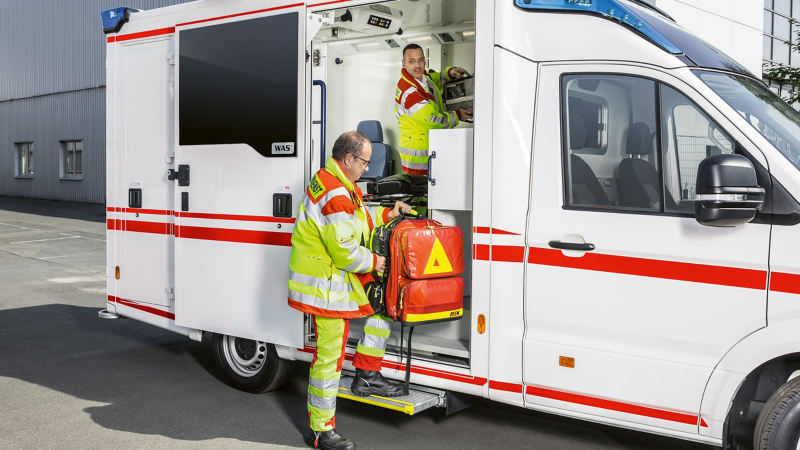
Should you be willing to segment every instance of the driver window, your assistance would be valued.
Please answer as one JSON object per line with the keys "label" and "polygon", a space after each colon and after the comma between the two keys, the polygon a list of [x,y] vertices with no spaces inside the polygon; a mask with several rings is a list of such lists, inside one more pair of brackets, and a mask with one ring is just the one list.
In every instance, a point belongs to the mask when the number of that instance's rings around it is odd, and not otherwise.
{"label": "driver window", "polygon": [[664,149],[664,179],[666,190],[665,212],[694,214],[694,199],[698,165],[706,157],[723,153],[728,154],[733,153],[733,140],[726,134],[692,102],[682,94],[667,86],[661,85],[662,148]]}

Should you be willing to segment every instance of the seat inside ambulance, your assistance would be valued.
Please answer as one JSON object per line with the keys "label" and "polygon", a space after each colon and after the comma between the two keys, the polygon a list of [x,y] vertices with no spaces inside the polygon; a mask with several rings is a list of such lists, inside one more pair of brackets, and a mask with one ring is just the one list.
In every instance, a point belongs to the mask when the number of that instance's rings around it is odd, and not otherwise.
{"label": "seat inside ambulance", "polygon": [[[356,130],[366,135],[374,145],[369,169],[358,183],[365,194],[369,194],[368,181],[384,179],[388,192],[394,184],[410,187],[418,194],[419,188],[429,186],[425,176],[400,177],[406,181],[399,182],[392,175],[404,174],[398,150],[400,137],[395,109],[395,98],[402,67],[402,49],[409,44],[418,44],[423,50],[427,70],[443,71],[448,67],[461,67],[471,75],[480,76],[475,69],[475,0],[400,0],[343,8],[331,4],[331,10],[317,12],[333,20],[330,25],[323,25],[311,43],[312,80],[324,82],[326,94],[325,154],[329,155],[338,136],[347,131]],[[428,360],[460,367],[469,367],[471,267],[466,267],[462,277],[465,282],[464,316],[461,320],[416,327],[412,341],[414,360]],[[458,225],[464,230],[472,230],[472,211],[428,211],[428,216],[447,225]],[[312,139],[315,146],[321,143],[321,89],[313,84],[309,86],[311,94]],[[392,323],[392,331],[388,340],[387,355],[400,355],[402,343],[400,323]],[[363,319],[351,321],[348,347],[355,347],[364,325]],[[471,233],[464,232],[466,254],[471,253]],[[313,330],[307,326],[306,335],[310,345],[313,340]],[[313,150],[314,166],[319,167],[319,151]],[[472,123],[460,123],[456,129],[472,128]],[[367,207],[375,207],[380,203],[367,201]],[[383,206],[393,203],[394,199],[388,199]]]}
{"label": "seat inside ambulance", "polygon": [[362,175],[362,179],[377,181],[390,175],[392,152],[392,146],[383,143],[383,132],[381,122],[374,120],[367,120],[359,123],[357,127],[357,131],[363,134],[369,139],[372,144],[372,153],[368,170]]}

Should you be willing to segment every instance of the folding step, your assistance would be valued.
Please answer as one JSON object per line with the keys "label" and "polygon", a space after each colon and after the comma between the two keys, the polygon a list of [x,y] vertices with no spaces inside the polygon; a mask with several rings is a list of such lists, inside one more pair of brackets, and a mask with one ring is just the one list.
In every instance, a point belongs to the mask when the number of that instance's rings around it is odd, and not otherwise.
{"label": "folding step", "polygon": [[409,415],[413,415],[432,407],[440,406],[445,407],[445,391],[440,391],[420,386],[410,385],[409,390],[409,395],[392,398],[381,397],[373,395],[366,397],[357,396],[351,392],[350,387],[355,377],[343,373],[340,379],[338,397],[344,398],[402,412]]}

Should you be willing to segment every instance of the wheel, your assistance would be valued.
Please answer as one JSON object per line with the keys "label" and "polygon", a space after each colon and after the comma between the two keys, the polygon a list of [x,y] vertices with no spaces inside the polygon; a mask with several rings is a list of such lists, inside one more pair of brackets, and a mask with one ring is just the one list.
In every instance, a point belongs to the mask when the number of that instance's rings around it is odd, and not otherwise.
{"label": "wheel", "polygon": [[214,358],[218,366],[237,389],[253,393],[265,393],[279,388],[286,379],[291,367],[292,362],[279,358],[274,345],[262,342],[214,333],[212,343]]}
{"label": "wheel", "polygon": [[789,381],[779,388],[768,400],[758,417],[755,428],[753,446],[755,450],[800,450],[800,376]]}

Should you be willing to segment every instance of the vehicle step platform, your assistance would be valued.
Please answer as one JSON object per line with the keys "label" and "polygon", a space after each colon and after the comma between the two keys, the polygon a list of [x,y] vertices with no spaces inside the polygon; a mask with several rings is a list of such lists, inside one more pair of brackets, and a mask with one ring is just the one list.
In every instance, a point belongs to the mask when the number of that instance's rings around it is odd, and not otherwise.
{"label": "vehicle step platform", "polygon": [[432,407],[441,406],[445,406],[445,392],[419,386],[410,385],[409,390],[409,395],[393,398],[381,397],[373,395],[366,397],[358,396],[351,392],[350,388],[354,379],[353,375],[347,375],[343,372],[340,379],[338,397],[344,398],[402,412],[409,415],[413,415],[423,411]]}

